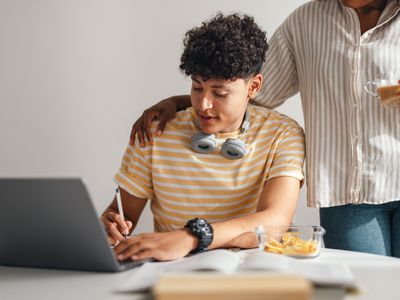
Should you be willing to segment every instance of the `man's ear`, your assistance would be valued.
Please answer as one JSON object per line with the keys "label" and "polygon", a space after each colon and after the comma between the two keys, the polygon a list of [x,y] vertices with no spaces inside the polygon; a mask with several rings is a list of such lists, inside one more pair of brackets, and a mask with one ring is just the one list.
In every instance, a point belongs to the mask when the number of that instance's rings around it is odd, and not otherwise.
{"label": "man's ear", "polygon": [[254,99],[256,97],[262,86],[263,80],[263,78],[261,74],[258,74],[249,80],[248,89],[248,95],[250,100]]}

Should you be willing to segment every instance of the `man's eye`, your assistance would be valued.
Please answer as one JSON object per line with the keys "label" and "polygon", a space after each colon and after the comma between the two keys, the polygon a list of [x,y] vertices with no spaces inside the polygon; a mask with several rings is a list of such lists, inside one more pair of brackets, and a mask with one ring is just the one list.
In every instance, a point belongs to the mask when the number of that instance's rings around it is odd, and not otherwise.
{"label": "man's eye", "polygon": [[200,87],[194,87],[194,86],[191,88],[195,91],[202,91],[202,88]]}
{"label": "man's eye", "polygon": [[228,94],[226,94],[214,93],[214,95],[218,98],[226,98]]}

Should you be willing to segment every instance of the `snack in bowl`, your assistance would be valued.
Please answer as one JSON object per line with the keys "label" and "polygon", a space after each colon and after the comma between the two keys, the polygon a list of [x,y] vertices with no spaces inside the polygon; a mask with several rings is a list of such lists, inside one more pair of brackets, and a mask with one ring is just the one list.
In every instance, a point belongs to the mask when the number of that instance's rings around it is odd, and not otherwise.
{"label": "snack in bowl", "polygon": [[320,226],[269,226],[271,227],[258,226],[256,229],[257,238],[260,251],[262,251],[301,258],[314,257],[318,256],[320,252],[322,236],[326,231]]}

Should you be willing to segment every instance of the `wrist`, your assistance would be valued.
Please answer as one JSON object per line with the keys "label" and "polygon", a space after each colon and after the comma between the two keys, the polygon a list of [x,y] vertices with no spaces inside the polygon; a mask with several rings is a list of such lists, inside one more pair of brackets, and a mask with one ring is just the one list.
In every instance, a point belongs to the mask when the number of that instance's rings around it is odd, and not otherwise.
{"label": "wrist", "polygon": [[167,98],[161,101],[163,104],[169,107],[170,107],[174,106],[177,111],[179,104],[178,106],[179,102],[178,96],[174,96]]}
{"label": "wrist", "polygon": [[184,236],[184,241],[185,239],[187,246],[188,244],[188,250],[189,248],[190,252],[196,249],[198,249],[197,248],[199,244],[199,239],[195,236],[186,228],[185,227],[182,231]]}
{"label": "wrist", "polygon": [[191,106],[191,100],[189,95],[181,95],[179,96],[175,96],[170,98],[172,104],[175,106],[177,112],[178,111],[183,110]]}
{"label": "wrist", "polygon": [[197,245],[194,249],[195,252],[206,250],[209,247],[213,240],[213,229],[212,225],[208,223],[205,219],[197,218],[195,218],[188,221],[184,228],[195,238],[197,239]]}

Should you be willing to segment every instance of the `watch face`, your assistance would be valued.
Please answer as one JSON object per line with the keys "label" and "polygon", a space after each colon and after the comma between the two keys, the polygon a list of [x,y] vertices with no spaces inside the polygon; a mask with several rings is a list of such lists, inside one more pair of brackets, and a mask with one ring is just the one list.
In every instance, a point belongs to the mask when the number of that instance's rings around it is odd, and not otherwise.
{"label": "watch face", "polygon": [[196,219],[189,220],[186,225],[185,227],[189,229],[195,236],[199,238],[199,243],[197,249],[198,250],[203,250],[207,248],[211,243],[213,239],[213,231],[212,227],[206,220],[198,218],[194,218]]}

